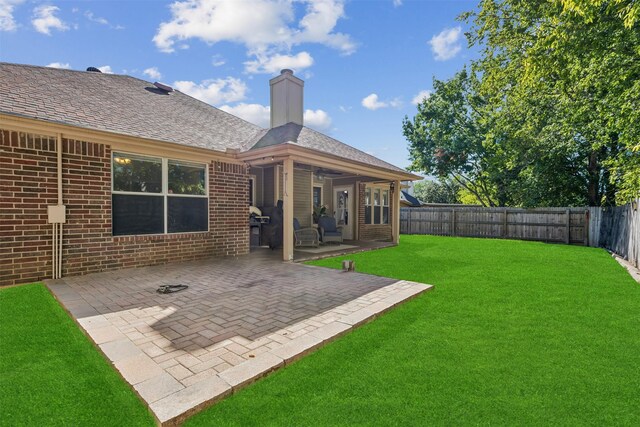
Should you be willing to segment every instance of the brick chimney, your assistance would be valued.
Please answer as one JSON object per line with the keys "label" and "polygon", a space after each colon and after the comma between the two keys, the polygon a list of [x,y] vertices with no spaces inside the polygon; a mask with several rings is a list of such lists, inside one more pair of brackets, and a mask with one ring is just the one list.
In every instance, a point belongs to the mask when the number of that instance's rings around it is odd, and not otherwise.
{"label": "brick chimney", "polygon": [[282,69],[280,75],[270,80],[270,94],[271,129],[291,122],[301,125],[303,125],[303,96],[304,82],[293,75],[293,71],[289,69]]}

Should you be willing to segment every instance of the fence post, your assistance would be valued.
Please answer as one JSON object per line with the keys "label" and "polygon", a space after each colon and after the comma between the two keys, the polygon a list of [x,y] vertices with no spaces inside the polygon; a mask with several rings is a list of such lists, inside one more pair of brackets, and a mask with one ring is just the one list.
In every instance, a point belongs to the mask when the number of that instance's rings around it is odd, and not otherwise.
{"label": "fence post", "polygon": [[452,210],[451,226],[450,235],[452,236],[456,236],[456,211],[454,207]]}
{"label": "fence post", "polygon": [[584,244],[585,246],[589,246],[589,239],[590,219],[590,214],[588,208],[586,211],[585,209],[584,222]]}
{"label": "fence post", "polygon": [[407,234],[412,234],[411,231],[411,221],[412,211],[410,207],[408,210],[407,208]]}
{"label": "fence post", "polygon": [[566,244],[570,244],[570,212],[571,212],[568,208],[565,212],[566,216],[566,233],[565,242]]}
{"label": "fence post", "polygon": [[503,217],[503,234],[502,232],[503,237],[507,237],[508,235],[508,208],[506,207],[504,208]]}

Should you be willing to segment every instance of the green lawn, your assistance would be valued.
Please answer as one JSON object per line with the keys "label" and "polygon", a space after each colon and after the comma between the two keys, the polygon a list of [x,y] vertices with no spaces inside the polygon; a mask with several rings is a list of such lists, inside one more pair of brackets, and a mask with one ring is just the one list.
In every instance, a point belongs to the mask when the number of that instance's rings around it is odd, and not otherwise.
{"label": "green lawn", "polygon": [[82,333],[44,287],[39,284],[0,289],[0,425],[25,426],[67,425],[72,426],[119,426],[154,425],[153,419],[141,402]]}
{"label": "green lawn", "polygon": [[[359,271],[434,284],[436,289],[400,307],[313,354],[188,420],[188,425],[471,425],[640,425],[640,287],[605,251],[591,248],[514,241],[423,236],[402,236],[401,246],[347,257],[356,260]],[[312,263],[338,269],[342,257]]]}

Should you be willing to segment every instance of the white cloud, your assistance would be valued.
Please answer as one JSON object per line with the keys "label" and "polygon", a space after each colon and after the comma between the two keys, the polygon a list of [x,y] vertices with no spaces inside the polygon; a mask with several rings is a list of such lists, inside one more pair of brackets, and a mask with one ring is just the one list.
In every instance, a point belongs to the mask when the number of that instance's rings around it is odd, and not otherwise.
{"label": "white cloud", "polygon": [[161,79],[162,76],[160,72],[157,67],[152,67],[145,69],[142,73],[150,78],[150,79],[157,80]]}
{"label": "white cloud", "polygon": [[321,132],[326,132],[330,129],[332,121],[328,113],[320,109],[314,110],[308,109],[304,111],[303,118],[305,126],[312,128]]}
{"label": "white cloud", "polygon": [[461,50],[462,48],[460,41],[462,33],[462,28],[459,26],[454,28],[446,28],[438,34],[432,37],[429,43],[434,54],[435,59],[439,61],[443,61],[454,58]]}
{"label": "white cloud", "polygon": [[413,97],[411,102],[413,105],[417,105],[423,101],[424,99],[429,98],[431,94],[431,90],[421,90]]}
{"label": "white cloud", "polygon": [[403,1],[401,0],[393,0],[393,3],[394,7],[398,7],[402,5],[403,3]]}
{"label": "white cloud", "polygon": [[[84,15],[89,21],[97,23],[103,25],[107,26],[112,29],[119,30],[126,28],[121,25],[112,25],[106,18],[102,17],[95,16],[95,15],[92,11],[88,10],[86,11],[85,11]],[[76,7],[71,11],[74,12],[74,13],[78,11]]]}
{"label": "white cloud", "polygon": [[[314,61],[306,51],[293,56],[289,53],[292,47],[305,43],[316,43],[331,47],[346,55],[355,52],[357,45],[348,34],[333,31],[338,21],[345,17],[343,0],[245,0],[241,2],[234,0],[178,0],[170,5],[172,17],[169,21],[160,23],[153,40],[157,48],[164,52],[173,52],[177,48],[189,47],[184,41],[195,39],[211,44],[226,41],[244,45],[248,54],[252,59],[245,64],[248,72],[268,72],[267,69],[275,69],[278,62],[295,63],[300,70],[311,65]],[[303,17],[296,17],[296,11],[300,10],[299,3],[305,4]]]}
{"label": "white cloud", "polygon": [[212,79],[203,81],[199,84],[191,81],[176,81],[173,86],[180,91],[209,104],[215,105],[225,103],[236,102],[245,99],[246,93],[248,89],[245,83],[238,79],[232,77],[228,77],[224,79]]}
{"label": "white cloud", "polygon": [[0,0],[0,31],[15,31],[18,27],[14,19],[13,13],[16,6],[20,5],[25,0]]}
{"label": "white cloud", "polygon": [[97,23],[103,25],[109,25],[109,24],[108,20],[102,17],[96,17],[93,12],[89,11],[85,11],[84,15],[89,21]]}
{"label": "white cloud", "polygon": [[33,9],[33,15],[32,24],[37,31],[43,34],[51,35],[51,29],[55,29],[61,31],[65,31],[69,29],[68,25],[55,15],[60,10],[58,7],[50,5],[41,5]]}
{"label": "white cloud", "polygon": [[374,111],[378,109],[385,108],[389,107],[398,108],[402,106],[402,101],[398,98],[394,98],[393,100],[385,101],[381,101],[376,93],[373,93],[362,99],[361,105],[366,108]]}
{"label": "white cloud", "polygon": [[102,73],[111,74],[113,74],[113,72],[112,68],[108,65],[104,65],[104,66],[97,67]]}
{"label": "white cloud", "polygon": [[45,66],[48,67],[60,69],[69,69],[71,68],[70,63],[53,62]]}
{"label": "white cloud", "polygon": [[226,61],[221,55],[217,54],[212,56],[212,64],[214,67],[218,67],[223,65],[227,62]]}
{"label": "white cloud", "polygon": [[361,102],[362,106],[370,110],[376,110],[381,108],[385,108],[389,105],[386,103],[378,100],[378,95],[374,93],[371,94],[367,96],[368,97],[363,98]]}
{"label": "white cloud", "polygon": [[309,67],[313,64],[314,60],[308,52],[301,52],[296,55],[287,55],[277,54],[270,56],[258,54],[256,60],[245,62],[245,70],[249,73],[259,73],[274,74],[285,68],[293,69],[297,73]]}
{"label": "white cloud", "polygon": [[339,108],[340,111],[344,113],[348,113],[352,108],[351,106],[344,106],[340,105]]}
{"label": "white cloud", "polygon": [[270,125],[270,107],[259,104],[252,104],[240,103],[232,107],[228,105],[221,106],[220,109],[234,115],[242,118],[247,121],[264,128],[268,128]]}

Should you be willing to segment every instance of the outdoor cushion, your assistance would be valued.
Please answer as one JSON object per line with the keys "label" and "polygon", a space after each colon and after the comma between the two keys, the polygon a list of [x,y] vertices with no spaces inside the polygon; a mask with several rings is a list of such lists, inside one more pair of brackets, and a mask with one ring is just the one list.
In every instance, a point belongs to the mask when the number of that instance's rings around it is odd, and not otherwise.
{"label": "outdoor cushion", "polygon": [[341,227],[336,226],[336,222],[335,218],[328,216],[323,216],[319,218],[318,223],[321,238],[324,243],[333,242],[342,242],[343,240]]}

